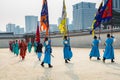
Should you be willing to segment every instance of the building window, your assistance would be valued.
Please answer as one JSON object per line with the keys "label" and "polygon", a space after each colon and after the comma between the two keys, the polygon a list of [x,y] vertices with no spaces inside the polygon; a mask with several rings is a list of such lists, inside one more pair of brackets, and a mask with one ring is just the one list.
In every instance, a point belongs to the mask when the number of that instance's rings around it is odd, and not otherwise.
{"label": "building window", "polygon": [[119,10],[120,8],[120,0],[119,2]]}
{"label": "building window", "polygon": [[112,8],[115,8],[114,5],[115,7],[114,2],[113,0],[112,2],[113,2],[112,4]]}
{"label": "building window", "polygon": [[115,0],[115,3],[116,7],[114,8],[117,8],[117,0]]}
{"label": "building window", "polygon": [[78,9],[78,5],[76,5],[76,9]]}
{"label": "building window", "polygon": [[90,3],[88,3],[88,8],[91,8]]}

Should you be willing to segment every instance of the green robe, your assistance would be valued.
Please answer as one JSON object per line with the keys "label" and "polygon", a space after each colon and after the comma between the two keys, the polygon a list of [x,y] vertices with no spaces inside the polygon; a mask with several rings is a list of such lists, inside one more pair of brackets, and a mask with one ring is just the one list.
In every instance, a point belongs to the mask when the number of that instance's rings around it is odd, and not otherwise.
{"label": "green robe", "polygon": [[19,47],[18,43],[15,43],[15,46],[14,51],[17,56],[18,56],[19,52]]}
{"label": "green robe", "polygon": [[34,51],[36,54],[37,45],[36,41],[35,43],[34,41]]}
{"label": "green robe", "polygon": [[28,44],[28,52],[31,53],[32,45],[32,43],[30,41]]}

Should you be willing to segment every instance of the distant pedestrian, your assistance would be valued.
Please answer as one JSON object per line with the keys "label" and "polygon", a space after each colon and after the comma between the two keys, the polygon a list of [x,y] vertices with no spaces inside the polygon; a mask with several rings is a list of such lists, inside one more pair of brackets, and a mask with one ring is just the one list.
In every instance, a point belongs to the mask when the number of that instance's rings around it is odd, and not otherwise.
{"label": "distant pedestrian", "polygon": [[94,36],[94,40],[92,42],[92,48],[90,54],[89,53],[90,59],[93,57],[97,57],[97,60],[100,60],[100,56],[99,47],[99,42],[101,41],[97,40],[97,36]]}
{"label": "distant pedestrian", "polygon": [[111,38],[110,34],[107,34],[107,38],[105,42],[105,49],[103,57],[103,61],[104,63],[106,59],[111,59],[112,64],[114,61],[114,50],[113,45],[114,39],[113,35]]}
{"label": "distant pedestrian", "polygon": [[9,41],[9,49],[12,53],[12,41]]}
{"label": "distant pedestrian", "polygon": [[37,46],[37,42],[35,40],[34,42],[34,52],[36,53]]}
{"label": "distant pedestrian", "polygon": [[46,37],[44,43],[45,48],[45,52],[44,55],[45,53],[43,61],[41,64],[42,67],[44,67],[44,63],[47,63],[49,67],[50,68],[54,67],[51,65],[51,55],[52,51],[51,44],[51,40],[47,40],[49,39]]}
{"label": "distant pedestrian", "polygon": [[21,40],[20,47],[20,55],[22,58],[22,60],[24,60],[26,55],[27,45],[25,41],[23,40]]}
{"label": "distant pedestrian", "polygon": [[37,49],[36,50],[39,61],[41,60],[42,52],[43,45],[42,44],[38,42],[37,45]]}
{"label": "distant pedestrian", "polygon": [[72,54],[70,43],[70,38],[67,38],[67,36],[64,36],[63,44],[64,46],[63,51],[64,55],[65,63],[69,63],[67,62],[71,60],[69,59],[71,59],[73,55]]}
{"label": "distant pedestrian", "polygon": [[15,45],[15,49],[14,50],[16,55],[18,56],[19,52],[19,45],[17,40],[16,39]]}
{"label": "distant pedestrian", "polygon": [[31,53],[32,46],[31,39],[28,43],[27,48],[28,46],[28,52]]}
{"label": "distant pedestrian", "polygon": [[15,55],[15,41],[13,41],[12,44],[12,51]]}

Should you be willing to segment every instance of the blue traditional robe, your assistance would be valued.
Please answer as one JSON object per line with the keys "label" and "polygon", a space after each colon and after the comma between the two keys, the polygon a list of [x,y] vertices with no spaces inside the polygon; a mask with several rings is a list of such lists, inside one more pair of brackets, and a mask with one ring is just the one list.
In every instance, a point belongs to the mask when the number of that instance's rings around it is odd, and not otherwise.
{"label": "blue traditional robe", "polygon": [[72,57],[72,53],[70,45],[70,39],[66,40],[63,41],[64,47],[63,51],[64,55],[64,59],[71,59]]}
{"label": "blue traditional robe", "polygon": [[45,53],[44,58],[43,62],[49,64],[51,64],[51,57],[52,49],[50,44],[50,40],[49,40],[47,45],[46,42],[44,44],[45,48],[45,52],[44,55]]}
{"label": "blue traditional robe", "polygon": [[94,39],[92,43],[92,47],[91,51],[89,55],[91,57],[100,57],[99,48],[99,40]]}
{"label": "blue traditional robe", "polygon": [[105,50],[104,53],[103,58],[108,59],[114,59],[114,49],[112,45],[114,40],[114,38],[107,38],[105,42],[106,44]]}
{"label": "blue traditional robe", "polygon": [[14,50],[15,54],[18,55],[19,53],[19,44],[17,43],[13,44],[15,45]]}
{"label": "blue traditional robe", "polygon": [[28,42],[28,52],[31,53],[32,43],[30,42]]}
{"label": "blue traditional robe", "polygon": [[40,42],[39,44],[38,42],[36,51],[37,53],[38,59],[40,59],[42,55],[42,48],[43,46]]}
{"label": "blue traditional robe", "polygon": [[38,59],[40,59],[42,55],[42,52],[37,52]]}

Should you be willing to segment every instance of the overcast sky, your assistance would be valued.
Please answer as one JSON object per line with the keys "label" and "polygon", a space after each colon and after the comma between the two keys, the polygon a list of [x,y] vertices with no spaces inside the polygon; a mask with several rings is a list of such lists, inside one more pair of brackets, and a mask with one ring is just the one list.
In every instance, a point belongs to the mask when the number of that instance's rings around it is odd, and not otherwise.
{"label": "overcast sky", "polygon": [[[5,31],[6,29],[6,24],[11,23],[13,23],[21,26],[22,27],[26,26],[25,25],[25,16],[28,15],[34,15],[40,17],[41,8],[42,6],[42,0],[0,0],[0,29],[1,31]],[[62,4],[63,0],[47,0],[48,2],[49,14],[49,18],[50,24],[57,24],[58,18],[61,16],[62,12]],[[77,3],[82,1],[89,2],[97,3],[97,7],[100,4],[101,0],[65,0],[66,2],[67,12],[67,16],[70,20],[71,23],[72,19],[72,10],[73,12],[72,5],[73,5]]]}

